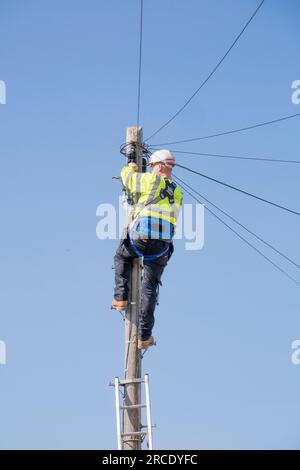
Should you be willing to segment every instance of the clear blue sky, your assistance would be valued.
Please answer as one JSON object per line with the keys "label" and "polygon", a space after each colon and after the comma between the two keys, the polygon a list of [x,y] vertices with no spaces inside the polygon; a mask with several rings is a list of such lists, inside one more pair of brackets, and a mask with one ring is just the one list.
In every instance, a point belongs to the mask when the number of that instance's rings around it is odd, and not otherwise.
{"label": "clear blue sky", "polygon": [[[123,375],[123,325],[117,313],[110,312],[113,284],[112,259],[117,242],[96,239],[96,207],[103,202],[116,203],[120,187],[112,179],[123,163],[118,151],[127,127],[136,123],[136,104],[139,2],[118,0],[0,1],[0,79],[7,83],[7,104],[0,106],[1,195],[0,338],[7,343],[7,366],[0,366],[0,447],[4,449],[116,448],[114,394],[108,383],[116,375]],[[204,249],[198,252],[185,252],[183,242],[176,242],[176,252],[164,276],[155,330],[158,346],[144,357],[144,371],[150,373],[156,448],[256,449],[299,448],[299,416],[300,366],[291,365],[291,341],[300,338],[299,289],[207,214]],[[300,112],[300,106],[291,104],[291,82],[300,78],[299,57],[299,2],[295,0],[267,0],[260,12],[219,70],[179,118],[152,140],[157,143],[217,132]],[[145,135],[149,135],[168,118],[200,84],[257,6],[258,0],[176,1],[145,0],[145,10],[141,118]],[[299,210],[299,166],[181,156],[180,161],[209,174],[273,200]],[[299,262],[299,218],[222,188],[178,169],[177,174]],[[299,159],[299,118],[268,127],[179,147],[184,150],[251,156]],[[289,271],[300,278],[296,269]]]}

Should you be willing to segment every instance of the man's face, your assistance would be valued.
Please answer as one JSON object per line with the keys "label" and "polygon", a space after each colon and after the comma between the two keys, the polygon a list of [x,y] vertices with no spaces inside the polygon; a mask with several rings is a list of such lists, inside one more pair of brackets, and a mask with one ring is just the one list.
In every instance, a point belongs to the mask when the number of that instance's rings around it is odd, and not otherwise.
{"label": "man's face", "polygon": [[156,163],[152,168],[152,172],[156,174],[165,178],[171,179],[172,177],[172,171],[173,167],[168,167],[161,163]]}

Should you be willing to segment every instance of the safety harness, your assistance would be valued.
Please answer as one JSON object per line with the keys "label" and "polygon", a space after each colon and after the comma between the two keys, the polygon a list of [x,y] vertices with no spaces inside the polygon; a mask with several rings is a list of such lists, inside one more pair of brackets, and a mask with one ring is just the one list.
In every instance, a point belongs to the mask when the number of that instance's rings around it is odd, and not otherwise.
{"label": "safety harness", "polygon": [[[165,188],[161,189],[160,194],[155,198],[147,202],[144,207],[154,204],[156,204],[167,197],[170,203],[170,204],[174,204],[174,193],[177,186],[174,181],[165,180],[165,184],[166,184]],[[150,255],[143,255],[134,243],[132,236],[133,229],[134,225],[129,231],[129,238],[130,244],[132,248],[137,255],[145,260],[150,261],[155,260],[165,255],[169,252],[169,244],[161,253]]]}
{"label": "safety harness", "polygon": [[151,204],[155,204],[164,199],[168,197],[170,204],[174,204],[174,193],[177,186],[175,182],[170,182],[169,180],[165,180],[166,187],[162,189],[161,190],[159,195],[145,204],[145,207]]}

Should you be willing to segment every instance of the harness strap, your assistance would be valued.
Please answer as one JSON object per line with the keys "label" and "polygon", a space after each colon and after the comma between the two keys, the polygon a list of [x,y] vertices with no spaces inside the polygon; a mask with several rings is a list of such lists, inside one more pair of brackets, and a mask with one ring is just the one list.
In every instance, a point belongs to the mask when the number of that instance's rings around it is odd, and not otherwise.
{"label": "harness strap", "polygon": [[155,198],[147,202],[144,206],[145,207],[151,204],[155,204],[164,199],[168,197],[170,204],[174,204],[174,193],[177,186],[172,180],[171,184],[167,179],[166,181],[166,187],[160,191],[160,194]]}
{"label": "harness strap", "polygon": [[[159,196],[153,199],[147,201],[143,206],[145,207],[151,204],[155,204],[164,199],[168,197],[170,204],[174,204],[174,193],[177,186],[175,182],[170,182],[166,179],[166,187],[160,191]],[[129,230],[128,232],[130,244],[137,256],[149,261],[155,260],[167,254],[169,251],[170,246],[168,245],[161,253],[150,255],[144,255],[137,247],[132,240],[131,231]],[[154,187],[151,192],[150,197],[154,189],[156,193],[157,187],[159,183],[159,179],[157,177]]]}
{"label": "harness strap", "polygon": [[137,255],[137,256],[142,258],[147,261],[150,261],[155,260],[165,255],[169,252],[169,244],[161,253],[150,255],[143,255],[143,254],[137,247],[134,243],[132,239],[130,232],[129,234],[129,240],[132,248]]}

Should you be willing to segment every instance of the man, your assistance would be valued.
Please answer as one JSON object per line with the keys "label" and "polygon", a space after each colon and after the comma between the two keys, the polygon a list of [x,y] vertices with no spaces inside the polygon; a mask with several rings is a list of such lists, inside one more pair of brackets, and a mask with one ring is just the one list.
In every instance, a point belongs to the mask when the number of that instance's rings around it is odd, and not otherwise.
{"label": "man", "polygon": [[138,197],[138,201],[134,209],[133,222],[128,229],[126,238],[121,241],[114,258],[115,266],[115,291],[112,307],[118,310],[125,310],[128,306],[128,283],[133,258],[143,257],[143,270],[141,304],[141,310],[139,320],[139,328],[138,349],[146,349],[154,344],[154,339],[152,335],[152,331],[154,324],[154,312],[157,301],[158,289],[163,271],[174,250],[172,240],[174,234],[176,223],[182,203],[182,193],[180,189],[172,180],[172,170],[175,165],[175,159],[169,150],[159,150],[151,155],[149,163],[153,173],[137,173],[138,168],[136,164],[132,162],[122,169],[121,174],[122,181],[127,192]]}

